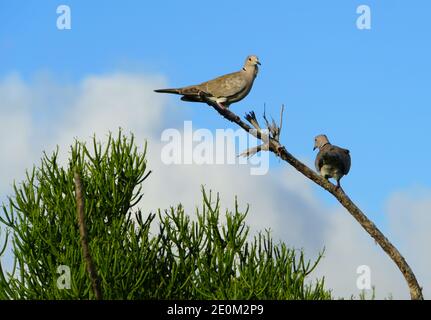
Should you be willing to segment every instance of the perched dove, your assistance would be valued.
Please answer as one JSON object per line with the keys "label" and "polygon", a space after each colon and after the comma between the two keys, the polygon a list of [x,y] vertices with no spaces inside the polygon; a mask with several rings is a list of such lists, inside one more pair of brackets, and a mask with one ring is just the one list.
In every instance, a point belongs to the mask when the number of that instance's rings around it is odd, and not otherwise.
{"label": "perched dove", "polygon": [[317,170],[325,179],[334,178],[337,182],[337,188],[340,188],[340,180],[343,176],[348,174],[351,166],[351,159],[349,150],[341,148],[337,146],[332,145],[329,141],[326,135],[319,135],[315,137],[314,151],[317,147],[320,150],[316,157],[315,166]]}
{"label": "perched dove", "polygon": [[250,55],[246,59],[243,67],[240,71],[228,74],[200,84],[179,88],[154,90],[155,92],[177,94],[182,95],[181,100],[195,102],[205,102],[202,98],[201,93],[208,99],[216,103],[223,108],[228,108],[230,104],[240,101],[247,96],[251,89],[258,72],[258,65],[260,65],[258,57],[254,55]]}

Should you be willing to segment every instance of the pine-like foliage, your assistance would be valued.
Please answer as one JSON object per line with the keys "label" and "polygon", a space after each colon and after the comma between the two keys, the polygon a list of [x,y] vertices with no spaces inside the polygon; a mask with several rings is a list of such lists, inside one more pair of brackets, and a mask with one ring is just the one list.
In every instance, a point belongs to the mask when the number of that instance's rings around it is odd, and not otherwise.
{"label": "pine-like foliage", "polygon": [[[236,202],[234,210],[221,216],[220,199],[202,190],[203,200],[193,219],[185,213],[181,205],[153,214],[143,214],[136,206],[143,196],[143,182],[148,175],[145,157],[146,145],[142,153],[136,146],[132,135],[129,139],[120,131],[117,137],[110,135],[104,147],[94,139],[91,147],[77,141],[73,144],[67,166],[59,166],[58,151],[49,156],[44,154],[40,166],[28,172],[25,181],[14,187],[14,193],[4,205],[0,220],[2,234],[9,234],[2,251],[3,260],[8,245],[12,247],[14,262],[13,270],[5,271],[0,263],[0,299],[95,299],[83,256],[76,211],[74,172],[80,172],[84,188],[85,220],[87,226],[90,251],[96,267],[104,299],[331,299],[330,292],[324,289],[324,279],[309,283],[308,277],[320,260],[321,256],[313,263],[305,261],[303,252],[290,249],[284,244],[274,245],[268,232],[258,234],[251,240],[245,220],[248,210],[241,212]],[[64,285],[67,273],[63,273],[65,265],[70,272],[70,288]],[[158,222],[158,228],[149,228]]]}

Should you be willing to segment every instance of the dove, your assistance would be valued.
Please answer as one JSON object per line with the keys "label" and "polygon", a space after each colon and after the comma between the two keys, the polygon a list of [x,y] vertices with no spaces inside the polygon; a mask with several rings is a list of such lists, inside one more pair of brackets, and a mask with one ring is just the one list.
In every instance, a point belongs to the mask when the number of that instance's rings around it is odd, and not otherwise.
{"label": "dove", "polygon": [[341,188],[340,180],[343,176],[348,174],[351,166],[351,162],[350,151],[331,144],[328,139],[326,135],[319,135],[315,137],[315,141],[313,151],[317,148],[320,150],[317,155],[315,161],[315,165],[316,169],[325,179],[334,178],[337,183],[337,188]]}
{"label": "dove", "polygon": [[248,95],[253,85],[253,83],[258,73],[258,65],[260,65],[258,57],[254,55],[249,55],[244,62],[243,68],[239,71],[221,76],[209,81],[198,84],[185,87],[168,89],[159,89],[153,91],[160,93],[166,93],[182,95],[181,100],[193,102],[207,102],[202,98],[202,94],[207,99],[215,103],[222,108],[228,108],[233,103],[240,101]]}

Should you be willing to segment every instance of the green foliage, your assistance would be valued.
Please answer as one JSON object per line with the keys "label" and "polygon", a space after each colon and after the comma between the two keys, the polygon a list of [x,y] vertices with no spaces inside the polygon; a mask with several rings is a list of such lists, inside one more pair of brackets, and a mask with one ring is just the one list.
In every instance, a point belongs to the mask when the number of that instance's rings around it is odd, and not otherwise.
{"label": "green foliage", "polygon": [[[368,291],[364,289],[359,293],[358,297],[351,295],[350,300],[376,300],[376,293],[375,286],[372,286],[371,291],[371,292]],[[391,300],[391,299],[390,295],[388,299]],[[368,295],[369,292],[369,297]]]}
{"label": "green foliage", "polygon": [[[314,284],[309,284],[308,277],[319,261],[321,256],[312,264],[304,259],[304,253],[287,248],[285,244],[274,245],[268,232],[259,234],[249,241],[248,237],[249,229],[244,222],[248,211],[241,213],[236,202],[234,212],[226,212],[225,217],[220,217],[220,200],[203,191],[202,209],[196,209],[196,219],[192,220],[180,205],[158,213],[158,232],[150,232],[151,227],[156,221],[156,214],[143,215],[135,206],[143,196],[142,183],[148,175],[145,157],[146,147],[141,154],[134,143],[133,135],[129,140],[120,132],[117,138],[110,136],[104,149],[94,138],[92,149],[77,141],[71,148],[71,156],[65,169],[60,166],[58,160],[58,151],[49,157],[45,153],[40,167],[32,170],[22,184],[14,186],[14,194],[4,206],[0,221],[10,233],[15,262],[14,270],[8,274],[0,267],[0,299],[95,299],[83,258],[77,219],[73,176],[74,170],[80,172],[84,186],[85,215],[91,253],[96,265],[105,299],[331,299],[330,293],[324,289],[324,280],[316,280]],[[71,289],[58,289],[57,282],[60,275],[57,268],[62,265],[69,266],[71,273]]]}

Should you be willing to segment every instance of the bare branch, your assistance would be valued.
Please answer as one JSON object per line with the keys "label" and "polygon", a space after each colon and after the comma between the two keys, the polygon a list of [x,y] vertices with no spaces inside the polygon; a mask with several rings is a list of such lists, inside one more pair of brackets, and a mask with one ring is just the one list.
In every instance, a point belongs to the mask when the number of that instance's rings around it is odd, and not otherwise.
{"label": "bare branch", "polygon": [[283,120],[284,106],[285,108],[284,104],[282,104],[280,114],[280,120],[279,129],[281,133],[283,122]]}
{"label": "bare branch", "polygon": [[261,151],[269,151],[269,144],[263,144],[252,148],[250,148],[241,153],[238,157],[246,157],[248,158],[256,154]]}
{"label": "bare branch", "polygon": [[261,128],[256,118],[256,116],[254,112],[252,110],[250,113],[246,114],[245,119],[251,124],[252,124],[255,129],[260,131],[261,129]]}
{"label": "bare branch", "polygon": [[84,214],[83,184],[79,174],[76,170],[74,174],[75,189],[75,193],[77,208],[77,215],[80,234],[81,238],[81,242],[83,254],[87,269],[92,285],[93,291],[97,300],[103,300],[102,293],[100,286],[100,282],[94,262],[91,256],[89,247],[88,242],[88,234]]}
{"label": "bare branch", "polygon": [[[256,153],[262,150],[268,150],[272,152],[288,163],[305,176],[332,194],[340,203],[358,222],[379,245],[393,261],[397,266],[403,275],[408,285],[410,292],[411,300],[423,300],[422,288],[420,287],[412,270],[404,258],[398,250],[383,234],[376,226],[356,205],[344,192],[342,188],[338,188],[305,165],[288,152],[285,147],[280,144],[279,139],[281,129],[284,106],[282,106],[281,113],[280,126],[276,125],[273,119],[271,123],[267,120],[265,113],[263,117],[270,132],[268,145],[268,149],[262,147],[266,144],[246,151],[241,154],[248,156]],[[209,99],[204,99],[208,105],[212,106],[218,113],[228,120],[235,123],[249,133],[261,140],[263,137],[261,128],[256,128],[257,120],[253,111],[246,115],[246,119],[258,130],[254,130],[228,109],[222,108]]]}

